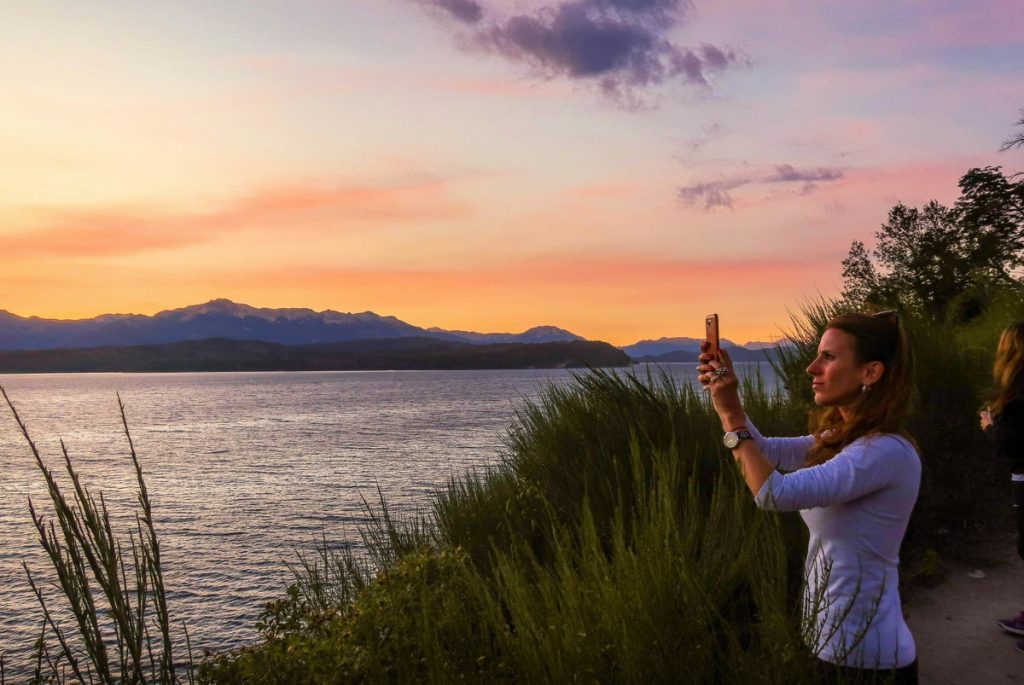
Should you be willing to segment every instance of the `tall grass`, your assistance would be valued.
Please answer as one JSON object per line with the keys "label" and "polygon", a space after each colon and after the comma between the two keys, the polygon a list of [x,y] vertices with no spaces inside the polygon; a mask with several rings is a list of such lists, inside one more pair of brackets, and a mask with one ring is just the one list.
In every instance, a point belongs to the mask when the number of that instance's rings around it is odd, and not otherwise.
{"label": "tall grass", "polygon": [[[812,658],[803,646],[799,594],[804,539],[791,519],[758,512],[721,441],[721,429],[705,397],[663,375],[646,377],[591,371],[566,386],[549,387],[539,400],[523,408],[508,434],[501,464],[488,472],[453,480],[424,520],[396,522],[380,507],[373,532],[365,535],[375,563],[359,564],[350,553],[322,549],[297,567],[297,581],[286,598],[268,607],[261,622],[262,643],[209,661],[201,668],[201,679],[212,682],[450,682],[454,680],[540,682],[813,682]],[[750,382],[743,390],[767,427],[794,430],[804,421],[783,397]],[[322,592],[325,585],[346,588],[337,594]]]}
{"label": "tall grass", "polygon": [[[118,400],[124,432],[137,481],[139,510],[135,517],[135,529],[128,532],[127,547],[113,531],[109,510],[101,492],[98,501],[82,483],[65,444],[61,441],[62,458],[71,493],[66,493],[44,461],[27,428],[4,389],[0,390],[45,480],[54,518],[47,519],[29,499],[29,509],[41,543],[56,576],[55,585],[59,588],[64,602],[55,607],[32,571],[23,564],[30,585],[40,605],[44,620],[42,632],[36,646],[37,662],[33,682],[128,683],[178,683],[172,645],[159,543],[154,525],[152,506],[126,419],[124,405]],[[191,653],[181,669],[188,682],[193,682]],[[66,630],[60,618],[70,613],[75,631]]]}

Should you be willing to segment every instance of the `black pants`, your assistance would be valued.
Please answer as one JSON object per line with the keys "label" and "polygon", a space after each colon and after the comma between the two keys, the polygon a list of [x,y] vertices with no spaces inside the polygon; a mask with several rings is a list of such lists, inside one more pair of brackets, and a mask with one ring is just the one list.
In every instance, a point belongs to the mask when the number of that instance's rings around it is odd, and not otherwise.
{"label": "black pants", "polygon": [[821,685],[918,685],[918,667],[917,660],[906,666],[894,669],[882,670],[856,668],[838,665],[819,659],[818,663]]}
{"label": "black pants", "polygon": [[1011,485],[1012,489],[1014,512],[1018,534],[1017,543],[1017,551],[1022,560],[1024,560],[1024,481],[1012,481]]}

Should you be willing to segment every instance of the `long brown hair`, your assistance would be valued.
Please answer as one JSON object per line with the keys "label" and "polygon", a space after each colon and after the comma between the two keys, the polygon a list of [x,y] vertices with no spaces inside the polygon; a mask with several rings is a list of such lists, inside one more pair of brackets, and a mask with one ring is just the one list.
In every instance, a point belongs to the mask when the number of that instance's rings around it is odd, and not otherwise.
{"label": "long brown hair", "polygon": [[811,421],[816,440],[807,458],[807,465],[821,464],[830,459],[852,442],[865,435],[885,433],[894,433],[909,437],[903,427],[903,421],[909,412],[913,390],[911,353],[898,316],[895,312],[884,312],[873,315],[857,313],[842,314],[829,322],[826,328],[844,331],[853,337],[855,358],[858,364],[880,361],[884,367],[883,374],[875,384],[861,394],[850,410],[850,420],[844,420],[838,407],[824,407],[812,413]]}
{"label": "long brown hair", "polygon": [[1016,399],[1024,398],[1024,321],[1017,321],[1005,329],[1000,338],[996,353],[993,371],[994,388],[993,397],[988,408],[994,416],[998,416],[1008,403]]}

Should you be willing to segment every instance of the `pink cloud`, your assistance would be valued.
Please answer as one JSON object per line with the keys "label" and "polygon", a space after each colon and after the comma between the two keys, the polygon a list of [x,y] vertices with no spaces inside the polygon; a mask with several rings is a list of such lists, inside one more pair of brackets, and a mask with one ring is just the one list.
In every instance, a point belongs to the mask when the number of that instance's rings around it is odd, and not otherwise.
{"label": "pink cloud", "polygon": [[78,256],[89,257],[130,255],[209,242],[223,234],[267,227],[286,227],[294,231],[308,227],[329,226],[332,231],[364,229],[374,222],[385,221],[406,223],[464,216],[465,208],[447,195],[447,182],[427,178],[390,184],[355,184],[331,186],[289,184],[263,189],[214,211],[206,213],[170,213],[154,208],[111,208],[80,210],[49,210],[41,226],[0,236],[0,255],[7,260],[27,257]]}

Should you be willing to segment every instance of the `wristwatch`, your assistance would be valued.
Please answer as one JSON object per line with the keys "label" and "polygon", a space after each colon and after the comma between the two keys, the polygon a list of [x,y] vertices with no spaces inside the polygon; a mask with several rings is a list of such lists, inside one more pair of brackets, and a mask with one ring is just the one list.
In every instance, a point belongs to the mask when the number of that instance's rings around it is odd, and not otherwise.
{"label": "wristwatch", "polygon": [[722,440],[726,448],[734,449],[744,440],[753,439],[753,435],[747,430],[740,430],[738,431],[730,431],[725,433]]}

